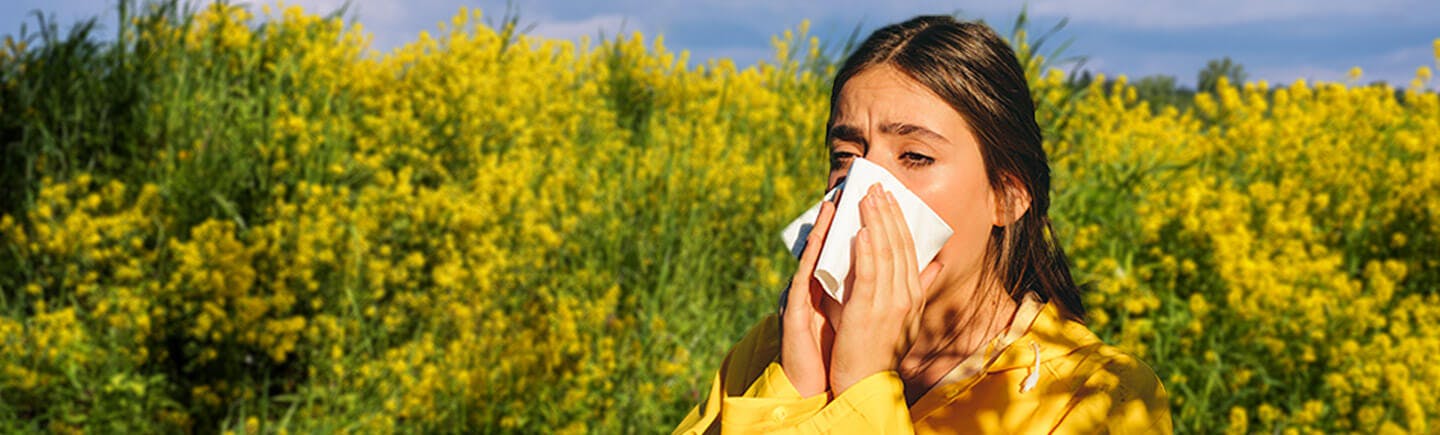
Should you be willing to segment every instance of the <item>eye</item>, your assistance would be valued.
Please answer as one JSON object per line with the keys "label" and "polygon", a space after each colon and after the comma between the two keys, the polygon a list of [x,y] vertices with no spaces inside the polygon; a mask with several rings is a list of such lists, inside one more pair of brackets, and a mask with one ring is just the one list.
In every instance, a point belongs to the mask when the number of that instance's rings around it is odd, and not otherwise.
{"label": "eye", "polygon": [[830,154],[830,161],[832,170],[840,169],[847,166],[853,158],[857,157],[858,155],[852,152],[843,150],[833,150]]}
{"label": "eye", "polygon": [[908,167],[918,167],[928,165],[934,162],[934,158],[914,152],[905,152],[900,157],[902,164]]}

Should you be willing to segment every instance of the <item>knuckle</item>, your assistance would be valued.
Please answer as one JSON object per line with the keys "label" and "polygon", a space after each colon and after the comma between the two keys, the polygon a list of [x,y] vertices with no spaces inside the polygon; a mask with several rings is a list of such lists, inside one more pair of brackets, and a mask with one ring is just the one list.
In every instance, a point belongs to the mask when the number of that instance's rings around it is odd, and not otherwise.
{"label": "knuckle", "polygon": [[872,264],[857,264],[855,267],[855,281],[860,282],[860,281],[869,282],[876,281],[876,265]]}
{"label": "knuckle", "polygon": [[884,244],[881,244],[875,247],[875,253],[881,258],[887,258],[891,255],[892,251],[888,245]]}
{"label": "knuckle", "polygon": [[874,267],[856,267],[854,271],[856,282],[869,284],[875,282],[876,272]]}

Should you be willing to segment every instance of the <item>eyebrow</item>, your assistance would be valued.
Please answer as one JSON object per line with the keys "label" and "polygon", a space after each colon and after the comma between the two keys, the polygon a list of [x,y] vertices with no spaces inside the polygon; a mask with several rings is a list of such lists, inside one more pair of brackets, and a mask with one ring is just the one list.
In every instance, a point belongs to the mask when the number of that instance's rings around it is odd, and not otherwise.
{"label": "eyebrow", "polygon": [[857,143],[867,147],[867,144],[860,129],[852,125],[834,125],[829,130],[827,136],[827,142],[834,140],[840,140]]}
{"label": "eyebrow", "polygon": [[[942,135],[932,130],[922,126],[900,122],[881,124],[879,131],[883,133],[904,136],[919,136],[948,143],[948,139]],[[862,145],[868,145],[861,130],[854,125],[833,125],[828,132],[828,140],[841,140],[858,143]]]}
{"label": "eyebrow", "polygon": [[922,126],[897,122],[880,125],[880,132],[893,134],[901,136],[921,136],[949,143],[948,140],[942,135],[934,131]]}

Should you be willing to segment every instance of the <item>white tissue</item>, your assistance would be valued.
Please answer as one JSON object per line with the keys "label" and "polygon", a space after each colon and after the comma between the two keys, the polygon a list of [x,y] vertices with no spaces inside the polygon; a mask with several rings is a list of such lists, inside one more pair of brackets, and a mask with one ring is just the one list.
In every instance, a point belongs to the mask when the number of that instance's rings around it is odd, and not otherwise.
{"label": "white tissue", "polygon": [[[822,202],[831,201],[840,189],[848,190],[840,198],[816,267],[815,276],[827,293],[837,301],[844,302],[847,291],[846,282],[851,269],[853,239],[861,227],[858,204],[870,187],[877,183],[895,196],[914,241],[918,272],[925,268],[953,233],[952,229],[916,195],[885,169],[862,158],[854,158],[845,181],[825,194]],[[807,235],[817,219],[820,206],[819,202],[813,207],[803,213],[782,231],[781,236],[793,255],[798,258],[804,250]]]}

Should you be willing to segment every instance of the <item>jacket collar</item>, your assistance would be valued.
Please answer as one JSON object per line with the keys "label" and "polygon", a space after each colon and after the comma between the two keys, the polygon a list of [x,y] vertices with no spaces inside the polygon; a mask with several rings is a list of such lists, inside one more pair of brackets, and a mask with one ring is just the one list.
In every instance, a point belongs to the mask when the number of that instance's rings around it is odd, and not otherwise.
{"label": "jacket collar", "polygon": [[963,361],[911,407],[911,418],[917,422],[936,410],[941,408],[969,390],[988,374],[1017,369],[1030,369],[1039,363],[1065,357],[1083,348],[1102,343],[1084,324],[1063,317],[1054,303],[1041,303],[1035,295],[1030,294],[1023,300],[1015,321],[1005,334],[992,340],[981,353]]}
{"label": "jacket collar", "polygon": [[985,370],[990,373],[1033,366],[1037,357],[1032,343],[1039,346],[1038,360],[1042,362],[1063,357],[1083,348],[1102,343],[1083,323],[1063,317],[1056,304],[1046,302],[1026,332],[1018,339],[1009,344]]}

